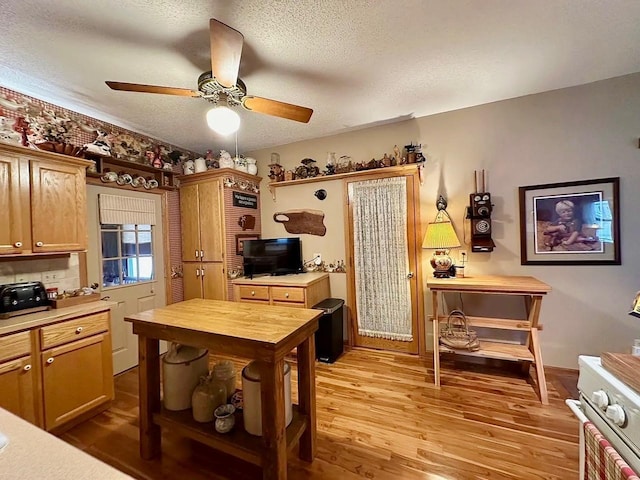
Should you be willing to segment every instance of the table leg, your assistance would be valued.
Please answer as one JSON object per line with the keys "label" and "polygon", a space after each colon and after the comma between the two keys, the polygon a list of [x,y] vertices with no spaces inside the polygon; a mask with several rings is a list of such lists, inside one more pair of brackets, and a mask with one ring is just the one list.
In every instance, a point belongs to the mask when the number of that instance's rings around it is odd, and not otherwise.
{"label": "table leg", "polygon": [[267,362],[260,362],[261,382],[261,396],[263,441],[267,449],[263,467],[263,480],[286,480],[287,474],[286,424],[285,419],[284,382],[284,358],[273,363]]}
{"label": "table leg", "polygon": [[438,310],[438,294],[436,291],[432,291],[432,333],[433,337],[432,341],[433,345],[433,357],[434,379],[435,386],[439,388],[441,384],[440,381],[440,365],[439,342],[439,333]]}
{"label": "table leg", "polygon": [[300,440],[299,457],[306,461],[312,462],[316,454],[316,402],[315,379],[315,344],[314,337],[312,336],[298,346],[297,352],[298,374],[298,387],[299,409],[302,414],[307,416],[308,420],[307,426]]}
{"label": "table leg", "polygon": [[532,328],[530,332],[531,344],[535,361],[535,365],[538,385],[541,403],[544,405],[549,405],[547,391],[545,374],[542,359],[540,346],[537,328]]}
{"label": "table leg", "polygon": [[160,374],[159,351],[159,340],[138,335],[139,353],[139,412],[140,422],[139,426],[140,442],[140,454],[143,459],[151,459],[159,455],[161,450],[161,431],[159,426],[153,423],[153,414],[160,411]]}

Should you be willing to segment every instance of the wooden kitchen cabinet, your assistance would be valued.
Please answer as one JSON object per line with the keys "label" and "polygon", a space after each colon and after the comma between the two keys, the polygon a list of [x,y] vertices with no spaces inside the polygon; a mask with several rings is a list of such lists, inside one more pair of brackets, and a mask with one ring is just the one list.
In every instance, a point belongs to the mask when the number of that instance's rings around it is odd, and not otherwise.
{"label": "wooden kitchen cabinet", "polygon": [[268,276],[256,277],[252,279],[244,278],[233,280],[234,294],[236,301],[252,303],[303,308],[310,308],[325,299],[330,297],[330,282],[328,273],[311,272],[307,273],[279,276]]}
{"label": "wooden kitchen cabinet", "polygon": [[39,406],[37,399],[37,381],[35,361],[30,332],[26,331],[0,338],[0,407],[5,409],[36,425],[40,424]]}
{"label": "wooden kitchen cabinet", "polygon": [[[180,210],[181,216],[184,299],[201,298],[216,300],[228,300],[233,292],[227,274],[228,270],[242,265],[242,257],[236,253],[236,232],[243,232],[258,238],[260,234],[258,201],[259,195],[255,192],[241,191],[234,194],[255,197],[255,208],[246,208],[234,204],[232,189],[240,189],[259,184],[261,178],[231,169],[215,169],[204,172],[180,177]],[[243,231],[237,221],[246,213],[258,218],[252,228]]]}
{"label": "wooden kitchen cabinet", "polygon": [[0,145],[0,191],[0,222],[7,227],[0,234],[0,255],[27,255],[45,253],[59,253],[86,250],[87,244],[86,217],[86,188],[85,184],[86,168],[91,162],[78,158],[11,145]]}
{"label": "wooden kitchen cabinet", "polygon": [[225,277],[223,263],[205,262],[185,262],[183,265],[183,282],[184,296],[185,300],[193,298],[221,299],[226,297],[226,281],[220,281]]}
{"label": "wooden kitchen cabinet", "polygon": [[[96,311],[95,306],[89,306],[88,313],[83,314],[83,305],[74,309],[77,314],[66,315],[65,320],[47,324],[49,315],[55,322],[56,310],[23,316],[26,321],[43,323],[42,325],[15,333],[0,335],[0,406],[46,430],[58,433],[91,415],[107,408],[114,397],[112,355],[110,331],[110,314],[108,310]],[[20,321],[19,316],[9,321]]]}

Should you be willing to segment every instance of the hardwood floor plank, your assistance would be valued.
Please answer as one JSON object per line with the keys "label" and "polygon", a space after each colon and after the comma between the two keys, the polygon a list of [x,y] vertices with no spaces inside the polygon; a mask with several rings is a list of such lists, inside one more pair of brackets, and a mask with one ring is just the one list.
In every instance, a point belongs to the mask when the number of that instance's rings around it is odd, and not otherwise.
{"label": "hardwood floor plank", "polygon": [[[442,390],[433,387],[433,371],[429,363],[414,356],[365,350],[347,351],[334,365],[316,363],[317,454],[314,463],[308,464],[291,455],[287,465],[289,479],[303,480],[353,479],[396,480],[564,480],[578,477],[578,422],[564,404],[577,380],[577,372],[547,369],[549,406],[542,405],[528,380],[509,365],[504,370],[442,361]],[[168,431],[162,431],[162,456],[148,462],[139,457],[138,424],[138,390],[137,373],[135,369],[116,377],[116,398],[111,409],[68,431],[60,438],[136,478],[150,480],[169,478],[249,480],[262,477],[259,469]],[[294,403],[297,403],[297,375],[294,361],[291,376]],[[237,386],[241,388],[240,371],[247,361],[233,358],[238,374]]]}

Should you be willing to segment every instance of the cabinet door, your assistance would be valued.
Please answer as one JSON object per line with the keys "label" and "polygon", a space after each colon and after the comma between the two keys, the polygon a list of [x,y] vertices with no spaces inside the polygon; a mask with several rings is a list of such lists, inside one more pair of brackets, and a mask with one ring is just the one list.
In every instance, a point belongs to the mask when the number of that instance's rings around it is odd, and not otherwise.
{"label": "cabinet door", "polygon": [[183,265],[183,297],[185,301],[193,298],[203,298],[202,284],[200,262],[193,262],[189,263],[185,262]]}
{"label": "cabinet door", "polygon": [[41,359],[43,378],[45,425],[46,430],[51,430],[100,405],[113,399],[114,395],[113,375],[110,336],[106,334],[100,334],[42,352]]}
{"label": "cabinet door", "polygon": [[180,187],[180,207],[182,235],[182,257],[183,261],[199,261],[201,248],[200,243],[200,230],[199,215],[198,192],[198,184],[193,184]]}
{"label": "cabinet door", "polygon": [[23,234],[22,229],[22,212],[20,182],[20,162],[18,157],[9,155],[3,153],[0,157],[0,184],[3,186],[0,190],[0,225],[4,226],[0,230],[0,254],[18,254],[22,252],[25,247],[26,240],[22,238]]}
{"label": "cabinet door", "polygon": [[87,214],[86,205],[85,167],[47,161],[30,160],[31,190],[32,246],[33,252],[53,252],[86,250],[87,244],[86,218]]}
{"label": "cabinet door", "polygon": [[202,298],[214,300],[227,300],[227,282],[222,263],[203,262],[201,265],[201,273],[203,294]]}
{"label": "cabinet door", "polygon": [[222,216],[222,196],[221,181],[216,180],[199,184],[199,216],[201,249],[203,254],[201,260],[209,262],[222,262],[224,258],[223,252],[224,248],[224,224]]}
{"label": "cabinet door", "polygon": [[26,356],[15,360],[0,363],[0,407],[1,407],[32,423],[37,425],[36,402],[35,375],[31,356]]}

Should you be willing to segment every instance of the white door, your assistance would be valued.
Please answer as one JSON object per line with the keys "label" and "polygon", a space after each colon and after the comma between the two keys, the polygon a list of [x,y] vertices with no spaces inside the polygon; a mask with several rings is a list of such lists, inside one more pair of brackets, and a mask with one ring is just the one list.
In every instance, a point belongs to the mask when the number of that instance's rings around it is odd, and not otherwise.
{"label": "white door", "polygon": [[[90,185],[87,189],[88,215],[88,233],[87,270],[89,283],[98,283],[102,297],[108,296],[109,300],[118,303],[112,310],[112,338],[114,375],[137,365],[138,361],[138,349],[137,336],[133,334],[131,324],[124,321],[124,316],[165,305],[165,277],[163,251],[162,201],[160,195],[131,191],[124,191],[111,188]],[[153,200],[155,204],[155,225],[100,225],[98,198],[99,194],[118,195]]]}

